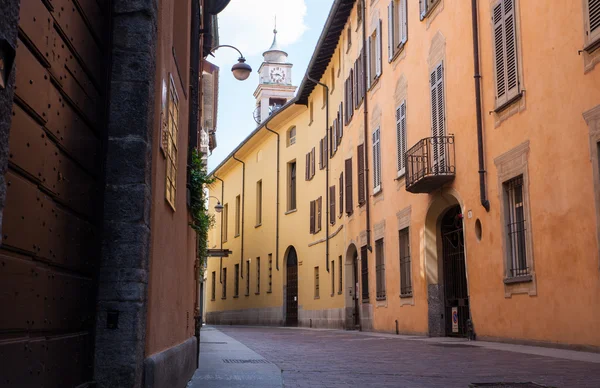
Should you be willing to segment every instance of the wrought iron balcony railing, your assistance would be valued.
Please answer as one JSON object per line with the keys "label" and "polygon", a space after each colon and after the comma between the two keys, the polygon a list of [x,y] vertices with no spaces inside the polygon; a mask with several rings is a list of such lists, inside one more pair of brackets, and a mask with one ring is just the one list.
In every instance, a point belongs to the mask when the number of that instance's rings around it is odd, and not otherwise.
{"label": "wrought iron balcony railing", "polygon": [[454,136],[442,136],[430,137],[422,139],[405,153],[406,173],[406,190],[413,193],[430,193],[447,183],[452,181],[455,177],[455,159]]}

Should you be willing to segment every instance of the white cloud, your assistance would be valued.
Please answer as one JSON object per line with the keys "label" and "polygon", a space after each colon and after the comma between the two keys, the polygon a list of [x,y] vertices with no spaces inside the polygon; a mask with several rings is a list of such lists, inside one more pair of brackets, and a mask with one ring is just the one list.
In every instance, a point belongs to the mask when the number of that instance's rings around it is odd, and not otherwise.
{"label": "white cloud", "polygon": [[[239,48],[246,57],[260,54],[270,47],[273,37],[274,18],[277,17],[277,39],[280,47],[283,48],[298,41],[306,30],[305,18],[307,10],[305,0],[232,0],[225,10],[219,14],[219,35],[220,43],[232,45]],[[222,63],[229,63],[236,53],[224,53],[232,50],[219,50],[217,62]],[[222,61],[227,57],[227,62]]]}

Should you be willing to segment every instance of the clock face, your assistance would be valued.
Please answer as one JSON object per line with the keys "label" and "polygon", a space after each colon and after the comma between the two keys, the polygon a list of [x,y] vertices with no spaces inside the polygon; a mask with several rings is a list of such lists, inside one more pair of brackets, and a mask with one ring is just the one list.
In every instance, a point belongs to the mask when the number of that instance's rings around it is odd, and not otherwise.
{"label": "clock face", "polygon": [[285,71],[283,68],[279,67],[274,67],[270,72],[270,76],[272,81],[276,83],[280,83],[284,82],[285,78]]}

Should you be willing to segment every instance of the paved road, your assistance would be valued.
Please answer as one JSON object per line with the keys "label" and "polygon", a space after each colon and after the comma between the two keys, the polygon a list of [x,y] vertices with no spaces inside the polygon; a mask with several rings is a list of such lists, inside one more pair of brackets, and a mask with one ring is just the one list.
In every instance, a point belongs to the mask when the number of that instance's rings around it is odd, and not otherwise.
{"label": "paved road", "polygon": [[[201,366],[190,386],[194,388],[211,387],[305,387],[469,387],[469,383],[514,382],[534,382],[548,386],[569,388],[600,387],[600,354],[481,342],[466,342],[461,340],[389,335],[385,334],[340,331],[253,327],[218,326],[203,328],[201,336]],[[261,360],[242,364],[228,364],[221,360],[230,359]],[[221,344],[205,344],[205,342],[221,342]]]}

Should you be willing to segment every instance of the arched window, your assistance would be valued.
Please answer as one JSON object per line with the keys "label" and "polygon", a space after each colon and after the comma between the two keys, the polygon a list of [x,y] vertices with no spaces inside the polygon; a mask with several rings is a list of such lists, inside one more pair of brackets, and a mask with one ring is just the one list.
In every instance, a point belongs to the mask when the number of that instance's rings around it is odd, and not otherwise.
{"label": "arched window", "polygon": [[296,127],[294,126],[287,131],[287,145],[288,147],[295,144],[296,140]]}

